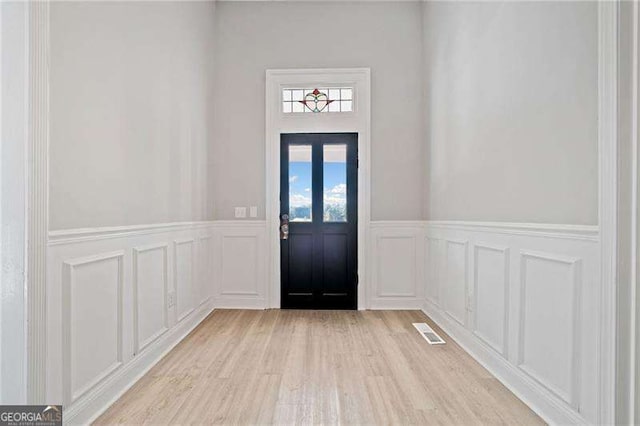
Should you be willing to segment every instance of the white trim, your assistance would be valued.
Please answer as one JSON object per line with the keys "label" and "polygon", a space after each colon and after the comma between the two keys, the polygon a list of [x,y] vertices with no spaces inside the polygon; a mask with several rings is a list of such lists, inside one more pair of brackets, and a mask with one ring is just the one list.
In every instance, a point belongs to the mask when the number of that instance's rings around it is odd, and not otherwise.
{"label": "white trim", "polygon": [[46,272],[48,217],[48,194],[49,188],[48,175],[49,121],[49,64],[50,44],[49,21],[50,9],[48,0],[36,2],[29,2],[29,39],[28,43],[29,55],[28,169],[27,218],[26,236],[27,240],[26,273],[27,363],[27,402],[45,404],[46,374],[46,340],[47,332],[46,309]]}
{"label": "white trim", "polygon": [[467,230],[472,231],[534,236],[543,237],[588,240],[596,242],[599,241],[599,226],[585,225],[555,224],[529,223],[489,222],[463,221],[452,221],[430,220],[425,222],[428,227],[434,228]]}
{"label": "white trim", "polygon": [[93,241],[111,238],[122,238],[153,233],[177,231],[191,229],[204,228],[219,222],[209,221],[194,221],[192,222],[176,222],[122,226],[87,228],[80,228],[51,231],[48,234],[48,245],[55,245],[77,243],[87,241]]}
{"label": "white trim", "polygon": [[425,302],[422,311],[440,327],[450,337],[503,384],[514,394],[540,416],[549,424],[587,424],[586,420],[571,409],[568,405],[560,403],[547,392],[546,388],[519,368],[512,364],[508,360],[501,357],[495,349],[476,338],[474,334],[444,313],[437,307],[429,302]]}
{"label": "white trim", "polygon": [[[508,246],[498,246],[482,243],[475,243],[473,246],[473,272],[471,298],[473,304],[471,310],[470,328],[473,333],[488,346],[492,348],[507,360],[509,357],[509,334],[510,330],[509,323],[510,301],[510,287],[511,283],[510,276],[510,261],[511,251]],[[478,264],[479,254],[481,250],[496,252],[502,254],[504,264],[503,273],[503,286],[504,308],[502,338],[503,338],[502,347],[496,347],[495,344],[485,337],[483,333],[478,328],[478,285],[479,281]]]}
{"label": "white trim", "polygon": [[391,228],[396,229],[403,228],[414,228],[421,229],[425,227],[428,223],[427,221],[414,221],[410,220],[396,221],[384,220],[386,221],[371,221],[369,224],[371,229],[380,229]]}
{"label": "white trim", "polygon": [[447,266],[445,270],[446,281],[449,289],[451,285],[450,271],[448,261],[450,250],[450,245],[455,245],[462,246],[464,250],[464,268],[463,272],[464,280],[464,293],[465,297],[464,302],[464,318],[457,318],[454,312],[449,311],[448,296],[446,290],[444,296],[444,300],[442,304],[444,313],[463,327],[469,327],[469,264],[469,241],[446,238],[444,240],[444,253],[447,260]]}
{"label": "white trim", "polygon": [[[162,335],[169,330],[169,310],[168,303],[169,281],[169,245],[166,241],[162,243],[135,247],[133,249],[133,275],[132,279],[133,295],[133,338],[134,342],[133,351],[134,356],[138,354]],[[143,342],[140,341],[139,330],[140,323],[139,318],[140,289],[139,282],[139,258],[142,253],[146,253],[157,250],[161,250],[163,258],[163,328],[147,339]]]}
{"label": "white trim", "polygon": [[[213,269],[204,276],[198,275],[199,254],[210,253],[220,256],[220,252],[198,244],[215,241],[213,237],[224,230],[213,225],[166,232],[166,226],[147,225],[159,229],[156,233],[118,238],[101,239],[99,232],[94,240],[49,246],[48,282],[49,288],[48,298],[49,350],[47,361],[47,399],[55,401],[63,395],[69,395],[67,401],[73,399],[73,403],[65,402],[65,419],[68,424],[85,424],[99,414],[141,376],[140,370],[149,368],[157,362],[159,354],[183,338],[182,331],[195,327],[214,306],[212,279],[216,278]],[[68,291],[75,263],[90,263],[116,257],[118,262],[108,259],[106,264],[89,265],[105,272],[103,282],[93,284],[109,286],[111,292],[117,284],[120,290],[119,307],[120,321],[116,328],[114,316],[102,324],[117,332],[121,343],[117,364],[115,355],[97,366],[87,359],[83,365],[92,368],[92,377],[77,376],[90,386],[74,383],[74,395],[70,395],[69,370],[79,368],[69,356],[72,350],[69,344],[69,305],[74,303]],[[149,270],[164,275],[156,285],[158,300],[152,306],[156,313],[153,330],[143,336],[138,326],[149,311],[136,303],[136,291],[146,284],[137,273],[139,253],[153,251],[153,259]],[[177,290],[173,307],[167,307],[169,291],[174,291],[176,275],[183,287]],[[179,322],[175,311],[182,300],[188,302],[181,305],[182,313],[191,312]],[[105,312],[113,313],[116,305],[111,297],[111,305],[104,307]],[[86,335],[71,331],[76,339],[83,339]],[[176,267],[176,258],[182,261],[180,272]],[[160,320],[160,308],[163,312],[162,324]],[[89,297],[93,303],[98,303],[97,299]],[[86,327],[77,330],[86,333]],[[116,268],[120,273],[116,281]],[[187,278],[191,271],[191,283]],[[180,247],[179,251],[174,250],[176,245]],[[85,283],[78,281],[76,285]]]}
{"label": "white trim", "polygon": [[265,225],[266,220],[215,220],[208,222],[215,226],[234,227],[250,228],[251,227],[261,227]]}
{"label": "white trim", "polygon": [[[358,273],[359,277],[358,296],[358,310],[369,307],[367,264],[367,244],[369,240],[370,198],[370,68],[354,68],[352,69],[287,69],[266,71],[266,132],[265,143],[267,246],[269,264],[268,273],[269,279],[267,299],[269,307],[280,308],[280,244],[279,235],[280,137],[280,133],[323,132],[357,132],[359,164],[358,175]],[[335,114],[286,114],[282,112],[281,101],[281,90],[282,86],[302,85],[306,87],[335,85],[346,84],[354,88],[354,112]]]}
{"label": "white trim", "polygon": [[214,309],[210,301],[197,308],[196,313],[187,320],[175,325],[162,336],[152,343],[147,348],[104,381],[89,391],[71,407],[65,410],[65,424],[90,424],[100,415],[115,402],[165,356],[209,316]]}
{"label": "white trim", "polygon": [[[528,405],[552,424],[575,424],[598,423],[597,405],[599,398],[597,383],[598,373],[595,367],[598,363],[596,340],[589,337],[597,335],[596,313],[588,307],[598,306],[599,266],[599,245],[589,240],[540,237],[538,230],[534,229],[521,235],[499,232],[489,232],[482,227],[470,229],[431,227],[428,223],[424,235],[431,240],[426,263],[432,271],[427,275],[424,310],[474,357]],[[528,336],[523,333],[524,318],[544,314],[544,299],[540,299],[525,313],[529,294],[525,294],[524,288],[534,289],[539,276],[526,273],[527,266],[524,258],[535,257],[567,265],[560,267],[545,264],[528,272],[546,274],[565,288],[558,306],[571,311],[573,315],[567,314],[567,323],[559,330],[543,330],[529,320]],[[541,333],[548,333],[549,342],[555,342],[559,339],[572,339],[572,344],[565,346],[546,360],[539,358],[539,348],[523,350],[523,342],[538,342],[528,337],[540,338]],[[493,321],[490,327],[483,327],[493,339],[485,339],[477,332],[479,307],[492,309],[493,318],[505,321],[502,329]],[[504,304],[478,301],[483,292],[487,295],[504,294]],[[485,279],[483,288],[478,287],[478,272],[482,268],[490,268],[490,279]],[[496,252],[496,257],[480,259],[477,252],[487,248]],[[553,380],[552,375],[559,371],[570,373],[566,382]],[[469,248],[463,262],[461,251],[454,244],[467,242]],[[462,321],[462,308],[466,298],[468,305],[468,322]],[[450,299],[444,290],[453,285],[460,289]],[[469,291],[462,292],[462,284],[452,278],[461,279],[465,276]],[[440,292],[440,305],[433,303],[432,296],[437,288]],[[447,252],[454,249],[458,255],[450,257]]]}
{"label": "white trim", "polygon": [[[63,286],[62,291],[63,295],[62,304],[63,356],[63,405],[70,405],[119,369],[124,365],[123,352],[123,343],[124,283],[124,257],[126,253],[122,250],[66,260],[63,264]],[[117,291],[117,351],[115,362],[77,391],[73,388],[72,318],[71,313],[73,309],[72,303],[73,299],[72,294],[75,283],[75,268],[80,266],[117,259],[118,269],[118,275],[116,287]]]}
{"label": "white trim", "polygon": [[[213,264],[212,264],[214,237],[212,233],[197,238],[197,247],[198,247],[196,259],[196,265],[197,275],[196,279],[198,292],[198,296],[202,296],[199,292],[202,290],[202,282],[209,283],[213,278]],[[213,292],[211,289],[206,296],[206,298],[200,301],[196,306],[198,307],[211,300]],[[207,250],[203,250],[206,246]]]}
{"label": "white trim", "polygon": [[619,2],[598,2],[598,138],[599,160],[599,214],[601,265],[601,292],[598,322],[600,328],[598,337],[599,373],[598,387],[600,399],[598,406],[598,418],[600,424],[613,424],[615,419],[616,304],[617,272],[617,193],[618,187],[617,164],[617,122],[618,20]]}
{"label": "white trim", "polygon": [[213,303],[216,309],[232,309],[255,310],[262,310],[266,309],[267,304],[265,299],[261,298],[239,297],[232,298],[214,298]]}
{"label": "white trim", "polygon": [[[539,383],[539,384],[579,412],[580,378],[581,357],[579,348],[580,344],[581,295],[581,278],[582,260],[578,258],[528,250],[520,250],[519,304],[520,308],[519,317],[517,321],[519,330],[518,335],[516,362],[517,367]],[[570,388],[566,393],[550,383],[546,383],[536,372],[528,368],[525,363],[525,319],[527,315],[526,304],[527,259],[540,259],[552,262],[569,265],[572,278],[572,286],[571,291],[573,298],[571,307],[572,311],[571,338],[570,342],[571,352],[571,381]]]}
{"label": "white trim", "polygon": [[[3,95],[3,85],[2,83],[5,79],[6,71],[4,71],[3,67],[0,63],[0,143],[4,143],[2,136],[3,117],[2,113]],[[3,358],[3,351],[0,349],[0,400],[4,401],[7,399],[5,395],[6,393],[5,386],[1,385],[4,383],[2,372]],[[4,266],[3,255],[4,243],[0,245],[0,266]],[[0,28],[0,58],[3,54],[3,50],[2,46],[3,36],[2,29]],[[2,187],[2,164],[0,160],[0,188]],[[3,9],[0,5],[0,26],[2,25],[2,13]],[[0,324],[0,342],[2,342],[3,328]],[[0,223],[4,227],[4,222],[2,220],[2,209],[0,209]],[[0,241],[3,241],[3,230],[0,226]],[[2,313],[3,309],[2,302],[0,302],[0,318],[2,318]],[[0,189],[0,204],[3,202],[3,195]],[[25,390],[27,386],[25,383]],[[0,288],[2,285],[0,282]]]}
{"label": "white trim", "polygon": [[637,371],[637,362],[638,350],[637,346],[638,338],[638,318],[637,289],[639,273],[637,260],[639,251],[638,230],[638,220],[640,211],[638,187],[640,154],[638,121],[640,108],[640,6],[637,1],[632,4],[633,15],[632,42],[632,77],[631,134],[632,160],[631,187],[632,191],[631,200],[631,260],[630,265],[631,269],[630,282],[631,287],[630,296],[631,301],[630,318],[630,351],[630,361],[629,416],[629,423],[635,424],[640,413],[636,412],[638,390]]}
{"label": "white trim", "polygon": [[[193,238],[185,238],[175,239],[173,242],[173,283],[174,303],[173,307],[178,323],[179,323],[190,315],[195,311],[194,290],[194,281],[198,279],[196,274],[195,261],[196,254],[195,243],[196,240],[194,236]],[[191,307],[186,311],[182,313],[178,311],[180,298],[184,297],[184,294],[180,294],[178,282],[179,282],[179,276],[178,266],[179,262],[178,255],[178,246],[187,245],[188,243],[191,255],[191,260],[190,264],[191,270],[189,286],[189,296],[191,300]]]}

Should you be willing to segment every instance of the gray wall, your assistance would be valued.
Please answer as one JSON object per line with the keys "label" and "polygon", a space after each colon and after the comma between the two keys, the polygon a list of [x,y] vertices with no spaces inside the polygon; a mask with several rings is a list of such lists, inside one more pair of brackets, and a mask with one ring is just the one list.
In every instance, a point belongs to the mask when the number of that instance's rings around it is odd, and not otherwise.
{"label": "gray wall", "polygon": [[424,7],[424,26],[427,159],[427,218],[434,220],[451,220],[597,224],[597,2],[427,2]]}
{"label": "gray wall", "polygon": [[208,194],[208,151],[211,144],[212,84],[214,44],[214,2],[51,2],[50,228],[54,230],[70,228],[127,225],[212,219]]}
{"label": "gray wall", "polygon": [[234,206],[258,205],[260,218],[264,218],[265,191],[264,148],[264,71],[269,68],[370,67],[372,71],[372,220],[432,219],[593,224],[597,223],[596,74],[596,5],[592,3],[521,3],[373,2],[369,3],[269,2],[117,2],[57,3],[52,4],[51,141],[51,229],[232,218]]}
{"label": "gray wall", "polygon": [[28,36],[26,3],[16,2],[0,2],[0,210],[0,404],[24,404],[26,400],[26,364],[25,259],[26,168],[28,90],[27,65],[28,51],[26,47]]}
{"label": "gray wall", "polygon": [[372,78],[372,178],[371,185],[372,219],[423,219],[424,193],[422,116],[421,33],[421,4],[416,2],[363,2],[222,2],[217,5],[215,107],[212,182],[216,219],[232,219],[234,206],[259,205],[259,217],[264,219],[265,191],[265,69],[274,68],[370,67]]}

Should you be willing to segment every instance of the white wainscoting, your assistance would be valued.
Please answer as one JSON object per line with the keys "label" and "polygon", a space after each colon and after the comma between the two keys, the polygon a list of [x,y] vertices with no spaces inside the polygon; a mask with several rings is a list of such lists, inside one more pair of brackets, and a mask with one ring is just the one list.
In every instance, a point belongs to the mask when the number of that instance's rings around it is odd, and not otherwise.
{"label": "white wainscoting", "polygon": [[[370,260],[366,263],[369,265],[370,289],[366,292],[369,296],[367,307],[371,309],[419,309],[423,306],[425,288],[424,284],[424,257],[425,247],[424,230],[425,226],[424,222],[412,221],[379,221],[371,222],[369,256]],[[366,285],[366,281],[359,284]]]}
{"label": "white wainscoting", "polygon": [[198,292],[193,283],[194,279],[195,259],[194,252],[195,238],[184,238],[173,241],[174,277],[177,320],[181,321],[194,311],[195,302],[193,300]]}
{"label": "white wainscoting", "polygon": [[215,252],[220,254],[215,258],[214,269],[215,283],[214,292],[215,306],[221,308],[266,309],[268,302],[268,278],[267,269],[268,249],[266,239],[266,221],[215,221],[214,241]]}
{"label": "white wainscoting", "polygon": [[426,273],[424,311],[455,340],[547,421],[556,424],[598,423],[598,313],[600,288],[599,271],[599,244],[597,227],[449,222],[427,222],[425,233]]}
{"label": "white wainscoting", "polygon": [[212,274],[215,253],[212,241],[216,228],[212,222],[203,222],[62,231],[51,232],[49,236],[47,271],[47,402],[65,405],[65,421],[70,424],[87,424],[105,409],[209,314],[213,308],[214,281]]}
{"label": "white wainscoting", "polygon": [[[515,393],[550,423],[597,423],[598,376],[599,242],[596,227],[415,221],[371,221],[366,275],[359,284],[367,287],[367,309],[422,309],[444,330]],[[105,409],[206,317],[214,307],[265,309],[268,305],[268,247],[266,221],[216,221],[201,223],[185,223],[51,232],[48,245],[47,300],[47,401],[65,404],[65,419],[71,424],[88,423]]]}
{"label": "white wainscoting", "polygon": [[169,311],[167,301],[169,289],[169,245],[165,243],[133,248],[133,277],[134,317],[134,354],[138,353],[164,333],[169,327]]}

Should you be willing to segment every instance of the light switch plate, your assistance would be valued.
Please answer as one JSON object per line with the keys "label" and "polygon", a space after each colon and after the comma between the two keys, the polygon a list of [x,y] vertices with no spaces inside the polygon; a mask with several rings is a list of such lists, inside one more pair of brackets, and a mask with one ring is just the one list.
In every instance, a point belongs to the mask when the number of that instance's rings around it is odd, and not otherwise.
{"label": "light switch plate", "polygon": [[251,206],[250,209],[250,217],[252,218],[256,218],[257,216],[257,206]]}
{"label": "light switch plate", "polygon": [[246,218],[246,207],[235,207],[235,218]]}
{"label": "light switch plate", "polygon": [[169,308],[173,307],[175,304],[175,292],[170,292],[167,296],[168,301],[167,302]]}

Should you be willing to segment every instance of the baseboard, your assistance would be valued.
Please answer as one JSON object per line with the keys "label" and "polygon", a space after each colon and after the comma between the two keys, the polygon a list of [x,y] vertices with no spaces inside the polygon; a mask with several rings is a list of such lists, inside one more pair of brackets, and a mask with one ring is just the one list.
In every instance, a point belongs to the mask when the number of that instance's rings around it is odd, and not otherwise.
{"label": "baseboard", "polygon": [[213,300],[214,306],[218,309],[239,309],[262,310],[267,309],[267,301],[263,298],[256,299],[246,298],[218,298]]}
{"label": "baseboard", "polygon": [[589,424],[587,420],[577,414],[573,410],[554,398],[544,387],[538,384],[515,366],[503,358],[471,332],[452,320],[437,307],[429,302],[425,302],[421,310],[440,327],[451,338],[521,400],[549,424]]}
{"label": "baseboard", "polygon": [[370,301],[369,308],[371,310],[419,310],[423,308],[423,303],[420,299],[412,298],[393,298],[375,298]]}
{"label": "baseboard", "polygon": [[65,424],[90,424],[103,413],[141,378],[145,374],[199,325],[214,309],[213,301],[209,300],[201,305],[184,320],[168,331],[164,335],[147,347],[137,356],[120,369],[112,376],[97,386],[72,405],[69,409],[64,411]]}

